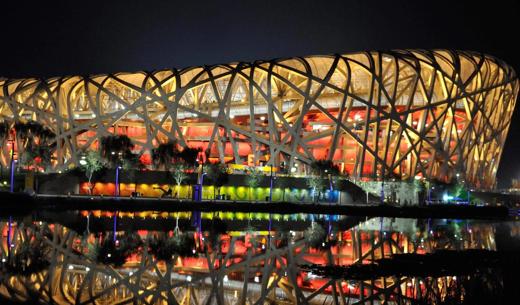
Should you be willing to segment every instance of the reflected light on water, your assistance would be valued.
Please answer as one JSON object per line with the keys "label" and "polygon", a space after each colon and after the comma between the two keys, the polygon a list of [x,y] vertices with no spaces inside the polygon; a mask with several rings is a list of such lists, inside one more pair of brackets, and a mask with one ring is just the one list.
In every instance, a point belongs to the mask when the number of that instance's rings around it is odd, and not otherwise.
{"label": "reflected light on water", "polygon": [[[38,294],[41,302],[61,304],[81,304],[94,301],[98,304],[133,302],[137,304],[159,303],[168,304],[173,298],[181,305],[189,298],[203,304],[221,303],[226,304],[273,302],[283,304],[301,303],[303,299],[310,304],[349,304],[355,301],[380,301],[378,290],[388,296],[388,302],[429,298],[445,299],[447,293],[431,295],[432,287],[450,289],[453,280],[459,282],[460,274],[448,274],[436,277],[380,276],[367,280],[328,277],[305,269],[302,265],[329,266],[349,266],[355,264],[370,264],[380,259],[408,253],[424,254],[442,250],[457,250],[480,249],[496,251],[495,225],[489,222],[382,218],[370,219],[331,215],[272,215],[261,213],[201,212],[202,223],[194,226],[191,212],[162,212],[116,213],[105,211],[78,211],[69,214],[45,213],[30,220],[26,218],[15,221],[9,237],[12,249],[8,251],[7,221],[0,221],[0,254],[1,260],[0,295],[6,299],[27,300]],[[513,237],[520,232],[516,223],[507,223]],[[112,227],[113,215],[117,215],[116,232]]]}

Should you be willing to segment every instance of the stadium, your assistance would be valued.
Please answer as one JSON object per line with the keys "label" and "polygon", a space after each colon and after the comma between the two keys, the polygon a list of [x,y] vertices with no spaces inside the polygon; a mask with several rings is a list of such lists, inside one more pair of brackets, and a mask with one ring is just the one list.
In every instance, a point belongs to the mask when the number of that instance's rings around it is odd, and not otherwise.
{"label": "stadium", "polygon": [[[37,121],[54,133],[52,166],[55,171],[69,169],[78,165],[80,156],[84,151],[97,149],[101,137],[112,134],[127,135],[134,141],[136,151],[141,152],[143,162],[150,164],[150,150],[159,144],[174,140],[182,147],[202,148],[208,161],[251,166],[271,166],[298,174],[304,173],[305,164],[322,159],[332,160],[343,172],[357,179],[375,180],[424,178],[449,181],[456,175],[462,175],[472,186],[484,188],[493,187],[500,159],[518,94],[519,82],[514,70],[499,59],[476,52],[440,50],[396,50],[385,52],[362,52],[339,55],[314,56],[153,71],[48,78],[0,79],[0,120],[9,123]],[[0,158],[2,166],[8,166],[12,151],[7,144],[10,136],[4,136]]]}

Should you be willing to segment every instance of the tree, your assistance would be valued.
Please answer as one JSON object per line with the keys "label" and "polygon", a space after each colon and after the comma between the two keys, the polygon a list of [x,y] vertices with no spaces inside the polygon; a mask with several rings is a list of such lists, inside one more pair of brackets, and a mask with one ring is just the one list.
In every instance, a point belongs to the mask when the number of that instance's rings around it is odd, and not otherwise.
{"label": "tree", "polygon": [[141,162],[141,158],[142,154],[140,153],[135,153],[131,152],[126,155],[126,157],[121,160],[121,165],[123,169],[127,170],[132,169],[142,170],[147,167]]}
{"label": "tree", "polygon": [[[0,122],[0,151],[3,151],[4,153],[8,150],[6,149],[7,147],[6,142],[8,141],[10,133],[10,127],[8,122],[4,121]],[[5,160],[6,165],[7,164],[7,160]],[[0,165],[1,167],[1,162]],[[1,158],[1,154],[0,156]]]}
{"label": "tree", "polygon": [[160,169],[169,170],[172,164],[177,162],[180,156],[180,152],[177,147],[177,141],[171,141],[159,144],[157,148],[152,149],[151,156],[152,154],[152,161],[156,169]]}
{"label": "tree", "polygon": [[227,167],[223,164],[219,163],[207,163],[206,166],[206,170],[208,179],[209,179],[214,187],[214,200],[215,198],[215,189],[217,195],[220,196],[220,191],[221,187],[227,183],[229,179],[229,175],[227,171]]}
{"label": "tree", "polygon": [[323,226],[319,224],[314,221],[312,221],[310,227],[305,230],[305,241],[308,246],[312,248],[320,248],[325,246],[325,244],[327,237],[327,233]]}
{"label": "tree", "polygon": [[331,160],[320,159],[322,160],[316,160],[311,163],[310,166],[312,174],[322,176],[327,174],[331,174],[333,176],[338,176],[340,173],[339,168],[336,164],[335,166]]}
{"label": "tree", "polygon": [[55,137],[55,133],[38,122],[33,121],[23,122],[19,121],[14,124],[14,127],[18,150],[18,158],[22,164],[28,168],[33,166],[35,170],[40,166],[47,169],[51,164],[52,160],[52,156],[55,149],[56,144],[54,141]]}
{"label": "tree", "polygon": [[179,198],[180,194],[180,187],[183,182],[188,178],[188,173],[187,175],[186,170],[189,168],[183,163],[178,162],[180,163],[175,163],[172,165],[170,170],[173,177],[177,185],[177,195]]}
{"label": "tree", "polygon": [[325,190],[327,186],[332,184],[332,181],[329,180],[327,184],[326,176],[330,179],[338,177],[340,173],[338,166],[334,165],[331,160],[315,160],[310,164],[311,174],[306,181],[308,185],[313,191],[314,202],[321,196],[321,192]]}
{"label": "tree", "polygon": [[201,148],[194,148],[186,147],[180,152],[179,156],[188,166],[192,166],[192,167],[196,165],[198,156],[201,151],[202,151]]}
{"label": "tree", "polygon": [[326,181],[322,176],[316,175],[309,175],[307,179],[307,185],[312,189],[313,193],[313,201],[316,202],[318,198],[319,198],[321,193],[326,187]]}
{"label": "tree", "polygon": [[88,180],[89,195],[90,194],[92,194],[93,186],[91,182],[92,178],[95,173],[103,168],[103,163],[100,155],[99,152],[93,151],[88,151],[84,157],[80,160],[80,164],[83,169]]}
{"label": "tree", "polygon": [[33,144],[29,142],[27,146],[20,162],[24,167],[30,168],[32,167],[36,172],[39,168],[43,169],[47,169],[51,166],[52,158],[52,149],[50,146],[43,144],[39,145]]}
{"label": "tree", "polygon": [[450,194],[454,197],[458,199],[463,200],[469,201],[467,188],[465,184],[462,181],[458,180],[454,182],[450,189]]}
{"label": "tree", "polygon": [[250,167],[246,170],[247,174],[246,182],[250,188],[250,192],[252,192],[254,188],[258,187],[260,184],[263,175],[262,171],[258,170],[254,167]]}
{"label": "tree", "polygon": [[21,245],[18,245],[17,251],[7,257],[4,267],[6,274],[27,276],[47,270],[50,264],[49,259],[51,252],[49,247],[42,236],[27,236],[28,238],[23,240]]}
{"label": "tree", "polygon": [[285,201],[285,197],[286,187],[287,189],[290,185],[291,187],[290,180],[286,177],[276,177],[275,182],[276,180],[276,186],[282,190],[282,201]]}
{"label": "tree", "polygon": [[101,240],[97,240],[95,244],[91,245],[89,243],[88,257],[93,260],[99,263],[119,267],[123,266],[131,255],[136,253],[143,243],[138,234],[134,232],[129,232],[114,238],[114,233],[108,233],[105,238]]}
{"label": "tree", "polygon": [[21,160],[26,143],[28,139],[29,131],[27,125],[23,122],[18,121],[14,123],[15,136],[16,140],[18,149],[18,159]]}
{"label": "tree", "polygon": [[135,154],[132,153],[132,149],[135,147],[132,141],[128,136],[124,135],[110,135],[100,138],[100,149],[99,151],[101,156],[107,163],[110,167],[121,166],[120,162],[123,162],[124,160],[129,161],[135,159]]}
{"label": "tree", "polygon": [[10,131],[9,123],[5,121],[2,121],[0,124],[0,143],[4,143],[4,141],[8,138]]}
{"label": "tree", "polygon": [[422,179],[415,179],[413,180],[413,184],[418,200],[418,204],[420,205],[424,204],[424,203],[426,199],[426,193],[427,189],[425,183]]}
{"label": "tree", "polygon": [[195,239],[193,233],[194,232],[185,232],[183,233],[176,231],[174,237],[168,237],[164,235],[158,236],[155,235],[148,239],[148,246],[151,254],[155,256],[156,260],[164,261],[170,264],[174,257],[178,256],[183,257],[192,257],[196,255],[195,247],[196,247]]}

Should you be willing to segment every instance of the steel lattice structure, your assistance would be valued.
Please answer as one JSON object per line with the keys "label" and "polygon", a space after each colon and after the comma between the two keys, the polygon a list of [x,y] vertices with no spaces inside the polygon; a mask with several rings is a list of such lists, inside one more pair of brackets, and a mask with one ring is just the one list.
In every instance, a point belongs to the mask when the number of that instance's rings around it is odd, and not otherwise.
{"label": "steel lattice structure", "polygon": [[[239,236],[234,236],[216,247],[205,246],[205,251],[198,254],[196,261],[175,256],[170,263],[159,262],[144,249],[131,261],[118,269],[97,263],[81,254],[88,248],[82,245],[83,236],[59,224],[49,225],[40,223],[30,226],[14,223],[11,235],[11,256],[22,250],[24,242],[35,237],[35,229],[51,228],[44,241],[51,247],[48,258],[51,264],[46,270],[25,276],[0,272],[0,296],[17,301],[37,300],[50,304],[181,304],[188,305],[211,304],[382,304],[415,304],[420,300],[427,300],[427,304],[442,304],[452,283],[452,276],[416,278],[395,276],[362,281],[349,281],[329,278],[317,279],[301,269],[300,265],[312,262],[324,265],[341,265],[359,262],[370,263],[377,259],[403,253],[423,253],[439,249],[494,248],[492,227],[482,227],[476,232],[469,233],[464,243],[452,240],[446,243],[433,236],[427,237],[419,243],[411,239],[409,235],[393,231],[384,232],[366,231],[357,227],[335,235],[349,236],[332,248],[321,250],[308,248],[303,239],[303,232],[298,232],[287,242],[281,243],[280,237],[272,237],[269,241],[266,235],[252,232]],[[0,257],[7,257],[6,233],[0,236]],[[0,223],[0,230],[7,232],[8,223]],[[93,242],[94,236],[89,234],[89,243]],[[246,247],[244,252],[237,250]]]}
{"label": "steel lattice structure", "polygon": [[[43,123],[56,133],[55,167],[61,169],[78,164],[78,152],[96,147],[99,137],[114,133],[130,135],[138,145],[139,150],[148,151],[159,143],[176,139],[181,146],[203,147],[210,159],[239,164],[257,165],[262,163],[290,168],[297,162],[306,163],[316,159],[331,159],[352,176],[374,179],[389,177],[409,179],[417,176],[447,180],[459,173],[475,186],[488,187],[493,185],[519,88],[518,79],[513,69],[498,59],[480,53],[439,50],[397,50],[386,52],[370,52],[237,63],[146,72],[60,77],[45,79],[0,79],[0,117],[8,121],[33,120]],[[4,150],[1,158],[4,165],[8,157],[8,151]]]}

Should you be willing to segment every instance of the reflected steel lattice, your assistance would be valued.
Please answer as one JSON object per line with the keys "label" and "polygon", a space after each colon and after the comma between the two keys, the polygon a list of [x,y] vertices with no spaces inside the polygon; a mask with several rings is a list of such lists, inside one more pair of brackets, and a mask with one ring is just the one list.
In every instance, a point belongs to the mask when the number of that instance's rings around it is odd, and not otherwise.
{"label": "reflected steel lattice", "polygon": [[[313,279],[298,266],[320,261],[322,265],[347,264],[358,262],[370,263],[379,258],[390,257],[394,254],[431,252],[437,249],[461,249],[463,244],[456,239],[448,241],[430,236],[419,243],[405,233],[364,231],[358,227],[350,229],[351,239],[334,250],[328,249],[320,251],[308,248],[303,239],[303,232],[299,232],[294,241],[281,244],[279,237],[271,238],[264,250],[259,246],[268,236],[255,233],[231,237],[229,247],[219,246],[198,254],[199,262],[205,263],[199,268],[190,263],[189,259],[173,258],[171,263],[159,262],[143,248],[137,262],[129,262],[119,269],[97,264],[81,254],[85,249],[82,245],[83,236],[59,224],[49,226],[51,234],[44,240],[51,248],[49,269],[29,276],[12,275],[0,272],[0,296],[17,301],[39,300],[47,304],[169,304],[197,305],[208,304],[312,304],[321,305],[344,304],[416,304],[420,299],[429,304],[443,304],[451,284],[451,276],[417,278],[394,276],[363,281],[324,278],[309,286],[306,279]],[[484,224],[479,229],[467,234],[463,247],[495,250],[493,226]],[[34,235],[34,228],[20,223],[13,226],[12,240],[12,255],[23,249],[23,242]],[[0,257],[7,257],[6,238],[3,234],[0,238]],[[237,243],[245,243],[257,245],[249,246],[245,253],[237,253]],[[0,229],[6,232],[8,223],[0,222]],[[90,234],[89,240],[95,238]],[[48,226],[40,224],[40,228]]]}
{"label": "reflected steel lattice", "polygon": [[[382,178],[412,178],[416,175],[448,181],[458,172],[475,186],[492,187],[518,93],[519,82],[513,69],[498,59],[478,53],[456,51],[396,50],[387,52],[366,52],[338,55],[307,57],[144,72],[95,75],[87,77],[73,76],[44,79],[0,79],[0,116],[7,120],[36,120],[51,128],[57,134],[56,169],[62,169],[77,164],[79,151],[96,147],[99,137],[113,133],[129,134],[138,145],[139,150],[148,151],[160,142],[177,139],[181,146],[203,147],[210,158],[224,162],[259,165],[260,160],[278,167],[282,162],[290,169],[295,162],[309,163],[313,159],[331,159],[353,177]],[[9,157],[5,145],[1,160],[5,164]]]}

